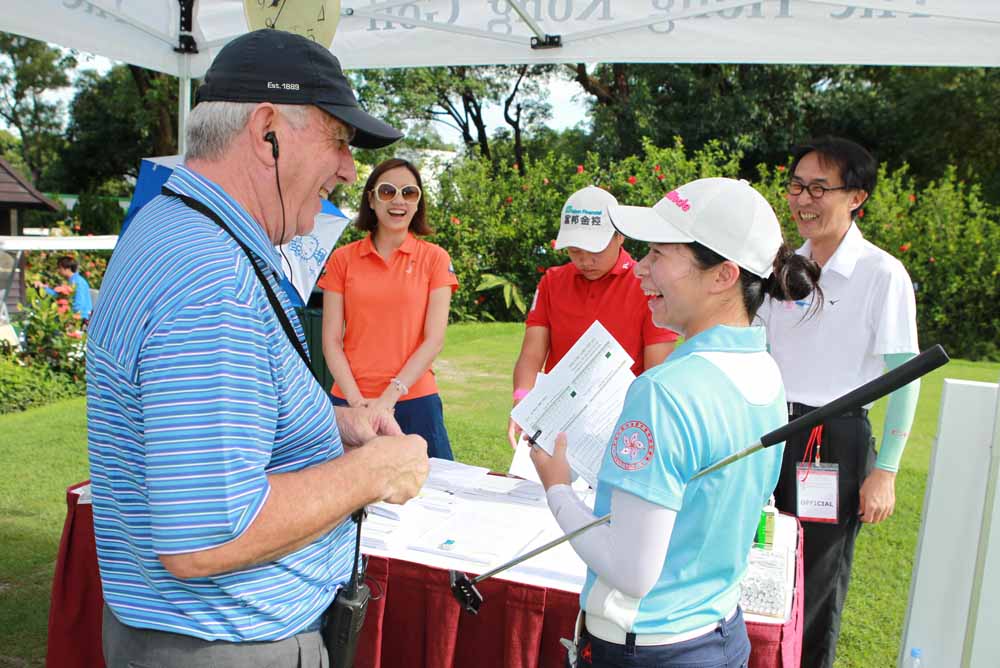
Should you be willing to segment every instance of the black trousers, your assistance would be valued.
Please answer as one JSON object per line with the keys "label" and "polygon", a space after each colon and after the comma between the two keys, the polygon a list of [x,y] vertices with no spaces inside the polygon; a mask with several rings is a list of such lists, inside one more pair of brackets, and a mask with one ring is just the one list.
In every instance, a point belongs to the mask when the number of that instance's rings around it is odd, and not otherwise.
{"label": "black trousers", "polygon": [[[823,423],[821,457],[822,463],[836,463],[839,467],[839,511],[837,524],[804,522],[804,566],[805,614],[803,634],[802,668],[832,668],[841,624],[841,614],[849,585],[855,541],[861,526],[858,514],[860,487],[874,465],[875,455],[870,423],[866,415],[856,414],[831,419]],[[786,442],[781,472],[775,493],[776,505],[782,511],[796,514],[796,465],[803,460],[809,436],[807,432]]]}

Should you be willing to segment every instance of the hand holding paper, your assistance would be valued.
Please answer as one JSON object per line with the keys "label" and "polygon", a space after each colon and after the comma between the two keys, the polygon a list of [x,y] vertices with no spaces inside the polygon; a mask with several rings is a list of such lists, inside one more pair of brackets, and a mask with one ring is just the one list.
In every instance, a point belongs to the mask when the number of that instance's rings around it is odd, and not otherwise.
{"label": "hand holding paper", "polygon": [[634,377],[630,369],[634,361],[599,321],[595,321],[553,369],[536,383],[535,387],[511,412],[511,416],[540,447],[550,454],[554,453],[557,433],[566,432],[568,445],[567,459],[571,468],[592,486],[596,486],[597,474],[617,418],[621,411],[627,390]]}
{"label": "hand holding paper", "polygon": [[554,451],[551,456],[540,447],[533,447],[530,456],[543,486],[547,491],[552,485],[565,484],[570,484],[572,476],[567,458],[567,437],[565,433],[559,433],[556,438]]}

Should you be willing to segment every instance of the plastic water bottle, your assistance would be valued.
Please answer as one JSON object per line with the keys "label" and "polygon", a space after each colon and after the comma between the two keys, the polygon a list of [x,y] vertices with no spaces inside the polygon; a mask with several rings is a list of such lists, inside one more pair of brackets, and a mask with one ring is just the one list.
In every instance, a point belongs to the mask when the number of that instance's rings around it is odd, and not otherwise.
{"label": "plastic water bottle", "polygon": [[925,665],[922,661],[922,649],[915,647],[911,649],[910,656],[910,660],[907,665],[907,668],[925,668]]}

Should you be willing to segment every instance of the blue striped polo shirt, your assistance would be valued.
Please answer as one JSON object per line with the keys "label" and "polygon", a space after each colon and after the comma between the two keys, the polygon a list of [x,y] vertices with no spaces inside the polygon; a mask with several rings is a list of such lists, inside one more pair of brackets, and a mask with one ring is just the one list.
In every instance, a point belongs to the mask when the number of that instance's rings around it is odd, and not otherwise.
{"label": "blue striped polo shirt", "polygon": [[[105,600],[117,617],[127,625],[231,642],[276,640],[292,636],[313,624],[349,576],[353,554],[353,523],[348,520],[312,543],[274,561],[216,576],[181,580],[168,573],[157,556],[211,549],[239,538],[253,522],[269,495],[268,474],[296,471],[344,454],[331,403],[288,339],[245,254],[225,231],[177,198],[160,196],[143,208],[122,237],[111,259],[88,333],[87,356],[88,438],[97,550]],[[277,252],[260,225],[216,184],[180,166],[166,183],[170,189],[198,200],[217,213],[256,255],[265,274],[273,278],[280,266]],[[302,326],[276,279],[271,284],[302,341]]]}

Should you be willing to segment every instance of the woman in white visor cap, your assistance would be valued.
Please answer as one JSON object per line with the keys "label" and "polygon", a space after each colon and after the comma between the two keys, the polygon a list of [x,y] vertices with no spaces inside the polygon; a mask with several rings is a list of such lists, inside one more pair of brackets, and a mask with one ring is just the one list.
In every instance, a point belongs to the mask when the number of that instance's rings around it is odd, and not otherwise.
{"label": "woman in white visor cap", "polygon": [[784,445],[774,446],[693,481],[695,473],[751,444],[788,420],[780,370],[767,352],[764,329],[749,324],[767,294],[782,300],[803,298],[816,288],[820,267],[783,244],[780,226],[769,203],[745,181],[708,177],[674,189],[653,207],[612,206],[610,220],[623,235],[649,244],[649,252],[634,269],[647,295],[655,324],[680,332],[686,339],[665,362],[641,374],[630,387],[600,470],[594,512],[579,501],[571,489],[564,434],[559,437],[554,457],[535,447],[531,455],[547,492],[549,506],[561,527],[568,532],[610,511],[612,522],[573,539],[572,545],[589,567],[581,596],[582,622],[576,653],[579,666],[698,666],[702,668],[740,668],[747,665],[751,649],[739,604],[740,584],[761,511],[777,483]]}

